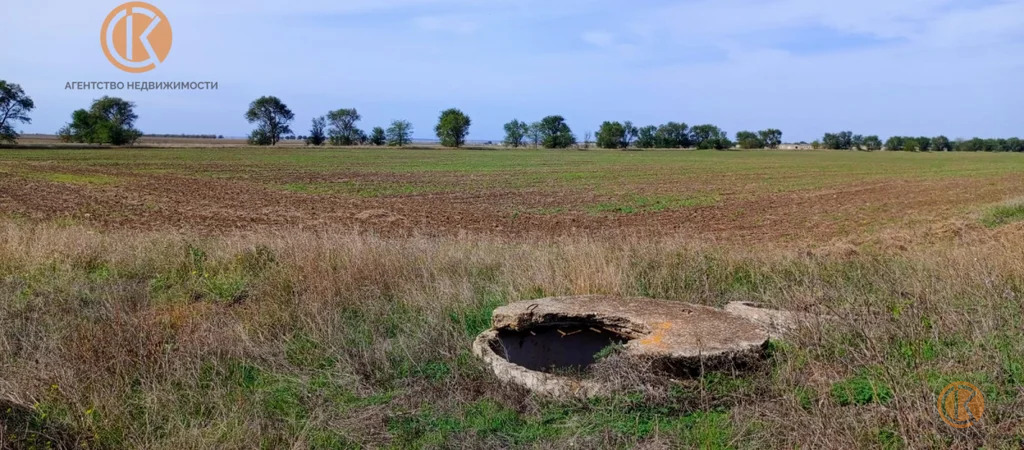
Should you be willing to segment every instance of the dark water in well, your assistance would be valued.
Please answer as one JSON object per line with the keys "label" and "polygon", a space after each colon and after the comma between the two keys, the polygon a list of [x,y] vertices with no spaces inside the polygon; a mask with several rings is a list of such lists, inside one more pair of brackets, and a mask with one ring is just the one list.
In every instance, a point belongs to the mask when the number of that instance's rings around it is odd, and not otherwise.
{"label": "dark water in well", "polygon": [[532,370],[549,372],[556,371],[582,371],[595,362],[595,355],[602,350],[614,344],[623,344],[628,340],[610,331],[576,326],[547,326],[525,331],[499,330],[495,351],[511,362]]}

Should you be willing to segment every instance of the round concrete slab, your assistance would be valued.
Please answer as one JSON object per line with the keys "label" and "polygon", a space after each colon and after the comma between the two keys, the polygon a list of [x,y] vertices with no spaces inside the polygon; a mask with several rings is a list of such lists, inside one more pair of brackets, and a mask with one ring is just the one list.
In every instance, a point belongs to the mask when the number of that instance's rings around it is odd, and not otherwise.
{"label": "round concrete slab", "polygon": [[[768,342],[769,330],[757,322],[723,310],[697,305],[661,300],[604,296],[574,296],[522,301],[497,308],[493,314],[493,328],[480,335],[474,344],[474,352],[484,360],[500,378],[523,385],[533,390],[550,394],[593,395],[604,391],[603,387],[589,380],[563,375],[560,370],[586,368],[604,344],[616,344],[620,355],[654,360],[673,367],[713,367],[739,358],[760,355]],[[572,362],[564,367],[557,365],[562,361]],[[549,363],[556,367],[544,368]]]}

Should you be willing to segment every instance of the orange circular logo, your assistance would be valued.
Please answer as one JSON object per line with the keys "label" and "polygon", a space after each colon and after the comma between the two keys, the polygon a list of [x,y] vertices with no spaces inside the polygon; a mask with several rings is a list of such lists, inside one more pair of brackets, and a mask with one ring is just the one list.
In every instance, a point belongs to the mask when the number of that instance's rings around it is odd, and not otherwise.
{"label": "orange circular logo", "polygon": [[937,402],[937,408],[942,418],[946,423],[955,428],[966,428],[970,427],[980,420],[984,412],[984,397],[981,391],[974,385],[964,382],[955,382],[946,386],[939,396]]}
{"label": "orange circular logo", "polygon": [[101,44],[105,55],[112,64],[124,71],[134,73],[143,73],[155,68],[164,61],[170,51],[172,42],[172,33],[170,24],[166,16],[155,6],[142,2],[128,2],[117,7],[106,17],[101,30]]}

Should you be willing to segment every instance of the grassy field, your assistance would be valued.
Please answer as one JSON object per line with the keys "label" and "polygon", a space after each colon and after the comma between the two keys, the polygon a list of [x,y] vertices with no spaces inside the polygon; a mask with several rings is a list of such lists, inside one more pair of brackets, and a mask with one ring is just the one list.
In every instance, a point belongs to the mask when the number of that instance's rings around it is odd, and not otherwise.
{"label": "grassy field", "polygon": [[[1024,159],[1012,154],[922,154],[845,152],[487,151],[345,149],[78,149],[70,150],[0,150],[0,380],[0,447],[85,446],[91,448],[585,448],[606,447],[685,448],[1018,447],[1024,440],[1024,225],[1019,200],[1024,193]],[[573,400],[538,397],[496,381],[468,351],[473,337],[487,327],[492,309],[514,300],[569,294],[638,295],[717,306],[742,299],[785,309],[824,311],[836,318],[774,342],[764,364],[749,372],[707,373],[691,378],[640,382],[607,399]],[[985,392],[985,418],[971,429],[954,429],[942,421],[935,407],[937,394],[951,381],[969,381]]]}

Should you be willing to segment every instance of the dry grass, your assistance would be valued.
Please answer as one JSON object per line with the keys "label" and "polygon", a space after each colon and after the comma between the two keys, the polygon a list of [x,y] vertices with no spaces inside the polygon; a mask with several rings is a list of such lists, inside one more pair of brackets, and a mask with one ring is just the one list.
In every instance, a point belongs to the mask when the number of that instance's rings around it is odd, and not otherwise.
{"label": "dry grass", "polygon": [[[1017,229],[1002,230],[984,243],[891,251],[863,249],[819,255],[761,248],[727,249],[674,239],[601,241],[584,238],[514,241],[495,238],[380,238],[369,235],[292,232],[238,235],[200,240],[170,233],[97,233],[85,228],[2,223],[0,235],[0,446],[26,447],[52,439],[58,444],[108,448],[195,448],[508,447],[696,446],[849,448],[854,447],[1014,447],[1024,438],[1024,341],[1021,337],[1021,297],[1024,293],[1024,243]],[[714,305],[744,299],[787,309],[824,311],[842,319],[776,343],[764,368],[748,374],[711,374],[679,382],[655,395],[629,394],[587,402],[557,401],[534,397],[496,382],[467,351],[472,337],[488,325],[490,311],[497,305],[523,298],[565,294],[640,295]],[[946,383],[960,380],[976,383],[986,393],[986,410],[983,424],[961,432],[945,425],[936,413],[935,397]]]}

